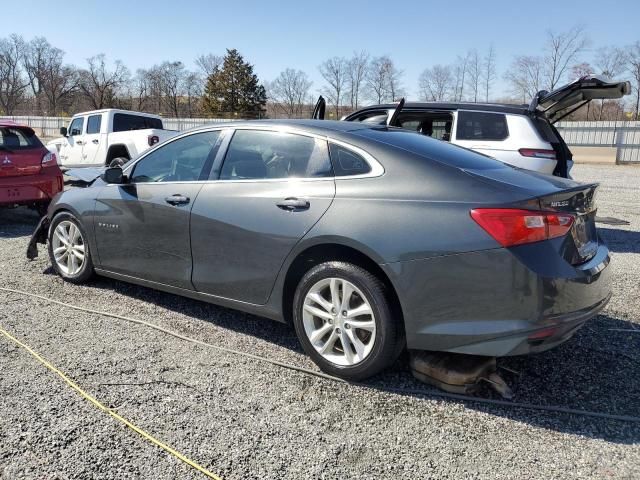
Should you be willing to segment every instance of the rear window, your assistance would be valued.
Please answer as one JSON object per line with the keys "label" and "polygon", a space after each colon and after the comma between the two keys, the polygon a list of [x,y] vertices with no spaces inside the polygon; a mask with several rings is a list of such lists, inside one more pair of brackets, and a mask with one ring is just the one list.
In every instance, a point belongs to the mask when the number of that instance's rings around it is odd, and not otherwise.
{"label": "rear window", "polygon": [[157,118],[142,116],[128,114],[116,113],[113,120],[113,132],[129,131],[147,129],[162,129],[163,127],[162,120]]}
{"label": "rear window", "polygon": [[31,129],[16,127],[0,127],[0,150],[15,150],[37,148],[41,148],[43,145]]}
{"label": "rear window", "polygon": [[436,140],[422,134],[406,131],[391,129],[373,128],[359,131],[356,134],[424,157],[459,168],[479,170],[510,168],[502,162],[474,151],[445,142]]}
{"label": "rear window", "polygon": [[508,138],[508,132],[505,114],[483,112],[465,111],[462,110],[458,112],[458,121],[456,133],[457,140],[492,140],[496,141]]}

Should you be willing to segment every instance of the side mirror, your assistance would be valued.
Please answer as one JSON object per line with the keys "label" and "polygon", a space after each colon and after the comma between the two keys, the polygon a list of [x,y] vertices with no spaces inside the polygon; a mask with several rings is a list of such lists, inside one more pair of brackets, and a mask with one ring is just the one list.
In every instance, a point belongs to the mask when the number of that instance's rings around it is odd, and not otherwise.
{"label": "side mirror", "polygon": [[61,127],[59,131],[60,133],[63,137],[67,137],[68,133],[67,128],[65,127]]}
{"label": "side mirror", "polygon": [[124,180],[123,171],[121,167],[111,167],[106,169],[103,175],[103,179],[106,183],[111,184],[120,184],[125,183]]}

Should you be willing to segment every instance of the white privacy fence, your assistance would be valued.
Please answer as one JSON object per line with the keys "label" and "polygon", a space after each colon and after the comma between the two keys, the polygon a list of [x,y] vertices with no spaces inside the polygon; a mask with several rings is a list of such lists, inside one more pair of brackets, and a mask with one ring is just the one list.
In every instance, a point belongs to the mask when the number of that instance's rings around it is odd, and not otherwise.
{"label": "white privacy fence", "polygon": [[559,122],[556,126],[568,145],[573,146],[600,147],[616,147],[616,162],[621,163],[640,162],[640,121],[578,121],[576,122]]}
{"label": "white privacy fence", "polygon": [[[640,121],[584,121],[574,122],[568,121],[566,122],[559,122],[556,126],[569,146],[610,147],[615,147],[617,151],[617,162],[640,162]],[[0,117],[0,119],[8,119],[31,127],[41,136],[47,138],[59,136],[60,127],[67,126],[70,118],[56,117],[26,116],[15,116],[13,117]],[[183,130],[207,124],[233,121],[238,119],[186,118],[163,118],[164,127],[171,130]]]}
{"label": "white privacy fence", "polygon": [[[10,120],[20,124],[27,125],[34,129],[38,135],[44,138],[59,137],[59,131],[61,127],[67,127],[71,118],[57,117],[27,116],[0,116],[1,120]],[[163,118],[164,128],[171,130],[184,130],[195,127],[212,123],[230,122],[238,119],[204,118]]]}

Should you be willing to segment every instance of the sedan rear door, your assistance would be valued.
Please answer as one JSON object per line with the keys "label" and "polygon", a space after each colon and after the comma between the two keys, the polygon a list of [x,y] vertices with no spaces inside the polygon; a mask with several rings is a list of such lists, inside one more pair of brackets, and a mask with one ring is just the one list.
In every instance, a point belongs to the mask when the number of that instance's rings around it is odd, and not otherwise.
{"label": "sedan rear door", "polygon": [[212,181],[206,183],[199,194],[192,211],[191,222],[191,235],[193,262],[193,284],[198,291],[217,296],[255,304],[266,303],[284,260],[299,240],[306,234],[328,209],[335,195],[335,186],[326,140],[309,135],[261,129],[237,129],[232,138],[222,165],[213,172]]}

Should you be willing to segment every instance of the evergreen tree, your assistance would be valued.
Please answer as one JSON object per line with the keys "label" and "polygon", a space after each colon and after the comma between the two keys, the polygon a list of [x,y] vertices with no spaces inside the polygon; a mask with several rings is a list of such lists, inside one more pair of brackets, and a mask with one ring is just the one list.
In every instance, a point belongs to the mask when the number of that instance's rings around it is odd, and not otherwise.
{"label": "evergreen tree", "polygon": [[203,102],[204,111],[212,116],[235,114],[245,117],[260,117],[264,114],[267,97],[265,89],[259,82],[257,77],[253,72],[253,67],[250,63],[246,62],[236,49],[228,49],[221,67],[216,67],[209,76],[206,83]]}

